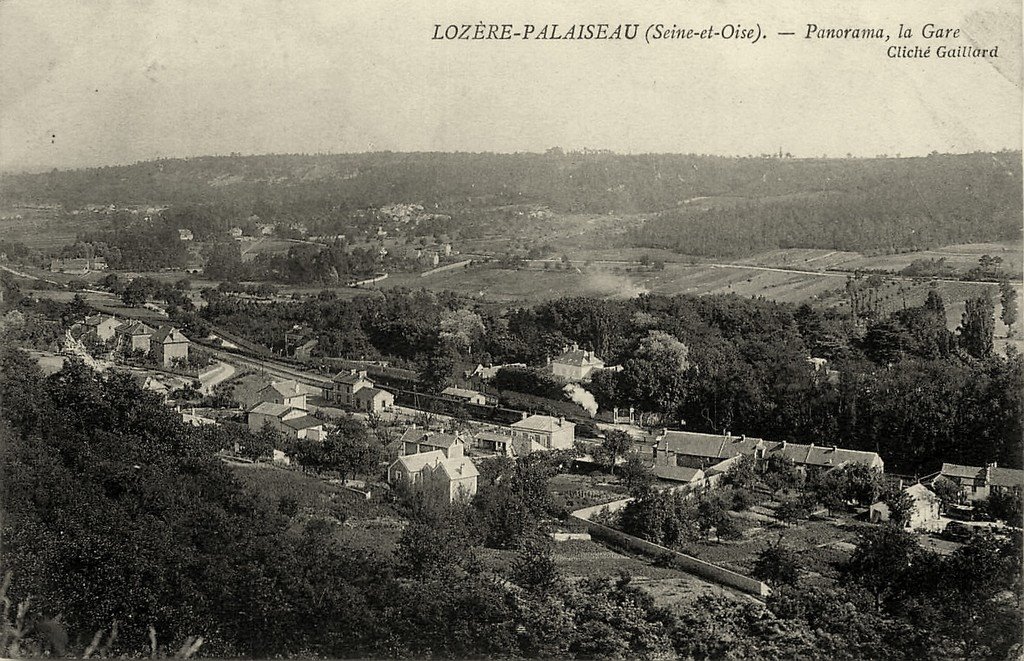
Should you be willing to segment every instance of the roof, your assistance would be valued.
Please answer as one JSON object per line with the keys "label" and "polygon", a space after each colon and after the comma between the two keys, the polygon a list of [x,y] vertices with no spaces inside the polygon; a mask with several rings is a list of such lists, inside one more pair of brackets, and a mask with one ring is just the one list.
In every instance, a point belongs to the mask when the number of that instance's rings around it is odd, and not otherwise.
{"label": "roof", "polygon": [[252,413],[267,415],[275,417],[280,417],[294,408],[288,405],[269,402],[261,402],[247,412]]}
{"label": "roof", "polygon": [[493,430],[482,430],[474,433],[474,437],[478,440],[489,440],[505,442],[512,440],[512,437],[508,434]]}
{"label": "roof", "polygon": [[979,479],[983,478],[983,468],[970,466],[960,465],[948,463],[943,463],[942,468],[940,472],[942,476],[949,477]]}
{"label": "roof", "polygon": [[454,434],[425,430],[421,428],[409,428],[403,434],[401,439],[403,443],[408,442],[413,442],[424,445],[441,448],[450,448],[458,443],[462,443],[463,439]]}
{"label": "roof", "polygon": [[991,467],[989,480],[990,484],[997,486],[1011,488],[1024,488],[1024,470],[1011,469],[998,467]]}
{"label": "roof", "polygon": [[996,465],[981,467],[970,466],[947,463],[943,463],[940,475],[949,478],[961,478],[977,480],[983,483],[1009,488],[1024,488],[1024,470],[1004,468]]}
{"label": "roof", "polygon": [[776,444],[776,446],[769,449],[770,453],[778,453],[788,457],[798,464],[818,466],[838,466],[852,463],[870,465],[883,463],[877,453],[865,451],[850,450],[833,446],[820,446],[791,443]]}
{"label": "roof", "polygon": [[366,376],[364,372],[358,372],[354,370],[349,370],[340,372],[334,376],[332,380],[337,383],[354,384],[363,381],[373,383]]}
{"label": "roof", "polygon": [[654,475],[660,479],[687,483],[697,481],[704,477],[703,471],[699,469],[679,466],[674,466],[656,465],[653,469]]}
{"label": "roof", "polygon": [[161,326],[154,334],[152,339],[158,343],[186,343],[190,341],[177,329],[171,326]]}
{"label": "roof", "polygon": [[552,363],[556,363],[570,365],[578,367],[604,365],[604,361],[595,356],[593,352],[576,349],[572,349],[555,358],[552,359]]}
{"label": "roof", "polygon": [[915,502],[925,502],[929,503],[938,501],[939,500],[938,496],[924,485],[919,483],[906,487],[904,490]]}
{"label": "roof", "polygon": [[482,393],[472,390],[455,387],[447,387],[442,392],[442,394],[455,397],[468,398],[483,397]]}
{"label": "roof", "polygon": [[407,472],[414,473],[418,472],[428,465],[433,465],[445,459],[444,453],[439,450],[434,450],[429,452],[407,455],[399,457],[395,462],[402,465]]}
{"label": "roof", "polygon": [[259,392],[262,392],[268,389],[272,389],[283,397],[288,398],[299,396],[305,394],[300,391],[298,383],[293,380],[285,380],[278,382],[273,382],[261,389]]}
{"label": "roof", "polygon": [[458,457],[444,460],[439,463],[440,469],[452,480],[464,479],[479,476],[479,473],[475,465],[469,457]]}
{"label": "roof", "polygon": [[365,387],[367,388],[362,388],[356,391],[354,396],[360,400],[367,400],[374,399],[379,395],[385,395],[393,397],[391,393],[382,389],[374,387]]}
{"label": "roof", "polygon": [[530,416],[511,425],[512,428],[534,431],[541,431],[550,433],[557,431],[566,426],[573,430],[575,426],[574,423],[545,415],[530,415]]}
{"label": "roof", "polygon": [[140,321],[134,320],[124,324],[117,329],[117,333],[133,336],[152,335],[155,333],[154,329]]}
{"label": "roof", "polygon": [[324,422],[309,415],[304,415],[302,416],[283,420],[283,424],[293,429],[299,430],[322,426]]}
{"label": "roof", "polygon": [[479,473],[472,460],[467,457],[462,457],[447,459],[441,450],[435,450],[429,452],[403,456],[398,458],[395,463],[401,464],[408,473],[417,473],[427,467],[437,467],[451,480],[463,479],[477,477]]}
{"label": "roof", "polygon": [[729,436],[680,431],[668,431],[657,438],[659,451],[669,451],[681,454],[721,460],[744,454],[751,454],[757,446],[765,443],[761,438],[738,436]]}
{"label": "roof", "polygon": [[728,459],[735,456],[753,454],[758,447],[763,448],[766,454],[777,454],[787,457],[797,464],[823,467],[828,466],[836,467],[844,464],[855,463],[870,465],[881,465],[882,461],[878,454],[874,452],[851,450],[830,446],[821,446],[784,442],[771,442],[755,437],[719,435],[680,431],[668,431],[657,438],[658,451],[671,451],[680,454],[718,460]]}
{"label": "roof", "polygon": [[109,315],[98,314],[85,317],[84,324],[91,326],[96,326],[106,321],[112,321],[117,323],[121,323],[114,317]]}

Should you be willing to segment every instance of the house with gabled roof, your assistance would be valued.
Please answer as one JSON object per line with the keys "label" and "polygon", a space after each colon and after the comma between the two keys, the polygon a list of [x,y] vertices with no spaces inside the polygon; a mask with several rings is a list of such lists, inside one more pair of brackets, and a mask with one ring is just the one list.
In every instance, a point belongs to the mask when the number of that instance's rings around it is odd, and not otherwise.
{"label": "house with gabled roof", "polygon": [[413,425],[403,433],[401,438],[402,446],[402,455],[418,454],[435,451],[441,451],[447,459],[463,456],[465,447],[465,441],[460,434],[429,430]]}
{"label": "house with gabled roof", "polygon": [[1003,468],[994,462],[981,467],[944,463],[938,475],[934,476],[933,481],[941,479],[950,482],[959,487],[963,499],[969,501],[978,501],[987,499],[994,493],[998,492],[1017,491],[1024,489],[1024,470]]}
{"label": "house with gabled roof", "polygon": [[153,335],[151,339],[152,349],[157,360],[164,366],[168,366],[177,360],[187,360],[190,342],[177,328],[170,326],[161,326]]}
{"label": "house with gabled roof", "polygon": [[581,350],[575,342],[571,347],[564,347],[562,354],[550,360],[549,365],[553,375],[572,381],[585,381],[589,379],[593,371],[606,368],[604,361],[596,356],[593,351]]}
{"label": "house with gabled roof", "polygon": [[[511,433],[514,441],[520,441],[526,444],[528,448],[548,450],[571,449],[575,443],[575,424],[562,417],[557,418],[545,415],[529,415],[523,412],[523,419],[510,425]],[[521,450],[517,445],[516,449],[519,454]]]}
{"label": "house with gabled roof", "polygon": [[388,482],[392,485],[402,484],[427,488],[436,488],[446,495],[450,502],[471,499],[476,492],[479,473],[472,460],[464,456],[448,458],[440,449],[428,452],[401,456],[388,467]]}
{"label": "house with gabled roof", "polygon": [[332,378],[332,400],[337,403],[349,406],[356,406],[355,393],[364,388],[370,388],[374,387],[373,381],[368,378],[365,370],[356,370],[353,369],[341,371]]}
{"label": "house with gabled roof", "polygon": [[[943,527],[940,521],[940,512],[941,502],[938,496],[923,484],[918,483],[902,489],[904,493],[910,498],[911,508],[908,519],[904,526],[914,530],[931,531],[937,531]],[[869,520],[873,523],[881,523],[889,521],[892,515],[891,509],[887,503],[880,501],[869,506]]]}
{"label": "house with gabled roof", "polygon": [[375,387],[370,387],[366,388],[362,388],[355,393],[354,398],[356,408],[367,413],[380,413],[392,409],[394,405],[394,395],[388,391]]}
{"label": "house with gabled roof", "polygon": [[140,351],[147,354],[151,351],[152,345],[152,338],[156,331],[154,329],[142,322],[137,320],[133,320],[123,324],[117,328],[116,333],[120,339],[118,344],[128,351]]}
{"label": "house with gabled roof", "polygon": [[297,439],[323,440],[324,433],[323,422],[311,416],[304,410],[283,404],[268,402],[261,402],[247,411],[247,422],[250,430],[256,432],[261,431],[266,424],[290,438]]}
{"label": "house with gabled roof", "polygon": [[84,326],[95,333],[97,338],[103,342],[107,342],[115,336],[117,329],[123,324],[120,320],[110,315],[97,314],[85,317]]}
{"label": "house with gabled roof", "polygon": [[280,381],[273,381],[268,385],[258,391],[257,394],[259,401],[276,403],[286,405],[303,410],[307,410],[307,394],[295,380],[284,380]]}

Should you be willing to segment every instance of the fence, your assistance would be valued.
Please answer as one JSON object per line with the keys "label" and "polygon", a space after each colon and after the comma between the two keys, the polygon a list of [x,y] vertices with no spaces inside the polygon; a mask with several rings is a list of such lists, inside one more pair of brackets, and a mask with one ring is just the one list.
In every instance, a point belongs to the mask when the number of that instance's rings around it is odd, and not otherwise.
{"label": "fence", "polygon": [[769,587],[763,582],[697,558],[636,537],[590,520],[593,515],[607,508],[608,512],[617,512],[632,500],[628,498],[607,504],[594,506],[574,511],[572,517],[584,523],[591,535],[621,547],[658,559],[671,558],[672,565],[687,572],[758,597],[767,597],[770,593]]}

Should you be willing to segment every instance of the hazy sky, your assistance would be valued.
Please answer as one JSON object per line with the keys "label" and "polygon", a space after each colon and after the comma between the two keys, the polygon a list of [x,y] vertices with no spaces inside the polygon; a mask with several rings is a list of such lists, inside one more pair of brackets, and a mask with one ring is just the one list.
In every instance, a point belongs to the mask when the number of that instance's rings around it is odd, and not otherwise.
{"label": "hazy sky", "polygon": [[[551,146],[603,148],[624,152],[758,153],[783,149],[799,156],[901,154],[1017,148],[1021,145],[1020,2],[882,2],[650,2],[640,8],[624,2],[350,2],[342,0],[139,1],[6,0],[0,7],[0,168],[8,170],[124,163],[164,156],[240,153],[394,150],[541,151]],[[479,21],[502,23],[640,23],[642,32],[652,21],[696,27],[760,23],[770,38],[759,44],[714,41],[628,42],[432,42],[433,24]],[[962,28],[962,38],[937,44],[999,46],[999,58],[984,60],[890,60],[884,54],[889,44],[804,40],[805,24],[884,27],[891,33],[903,22],[917,32],[926,21]],[[791,29],[796,37],[776,36]]]}

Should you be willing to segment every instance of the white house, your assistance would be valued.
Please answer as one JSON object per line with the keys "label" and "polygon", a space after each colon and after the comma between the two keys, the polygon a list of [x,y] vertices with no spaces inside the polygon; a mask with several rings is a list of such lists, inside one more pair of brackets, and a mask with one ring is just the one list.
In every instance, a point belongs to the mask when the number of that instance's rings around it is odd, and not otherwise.
{"label": "white house", "polygon": [[304,410],[307,410],[307,394],[295,380],[284,380],[282,381],[273,381],[268,385],[258,391],[257,394],[259,401],[281,404]]}
{"label": "white house", "polygon": [[559,356],[550,360],[550,369],[554,375],[572,381],[583,381],[588,380],[594,370],[604,369],[605,365],[603,360],[595,356],[594,351],[582,350],[574,343],[571,347],[565,347],[563,353]]}
{"label": "white house", "polygon": [[286,405],[269,402],[261,402],[248,411],[248,426],[251,431],[257,432],[263,429],[264,425],[269,425],[276,430],[293,439],[324,440],[323,422],[311,416],[304,410]]}
{"label": "white house", "polygon": [[513,439],[525,442],[532,448],[534,443],[541,449],[547,450],[562,449],[571,449],[575,442],[575,424],[561,417],[557,418],[545,415],[528,415],[524,413],[523,419],[510,426]]}
{"label": "white house", "polygon": [[440,449],[428,452],[401,456],[390,465],[388,472],[388,482],[393,485],[403,483],[412,486],[441,489],[451,502],[471,499],[476,492],[479,472],[470,458],[462,456],[447,458]]}

